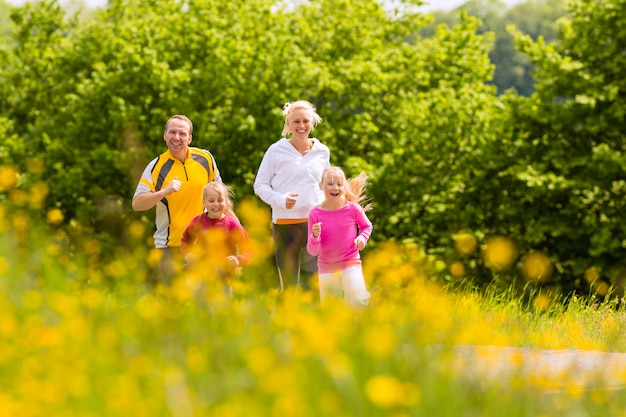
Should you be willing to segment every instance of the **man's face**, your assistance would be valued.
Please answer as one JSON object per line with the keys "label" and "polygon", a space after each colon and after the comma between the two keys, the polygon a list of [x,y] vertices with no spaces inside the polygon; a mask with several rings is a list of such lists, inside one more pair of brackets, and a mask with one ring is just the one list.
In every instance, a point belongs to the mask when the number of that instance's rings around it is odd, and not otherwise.
{"label": "man's face", "polygon": [[170,121],[164,134],[164,139],[171,153],[178,157],[186,155],[188,147],[192,140],[192,136],[190,134],[190,126],[184,120],[174,119]]}

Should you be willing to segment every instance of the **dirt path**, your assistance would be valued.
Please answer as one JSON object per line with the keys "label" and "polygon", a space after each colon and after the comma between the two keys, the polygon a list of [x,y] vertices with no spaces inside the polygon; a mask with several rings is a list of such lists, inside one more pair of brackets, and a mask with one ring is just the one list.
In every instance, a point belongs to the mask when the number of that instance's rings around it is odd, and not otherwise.
{"label": "dirt path", "polygon": [[490,346],[459,345],[452,348],[452,366],[469,377],[481,382],[494,381],[502,381],[507,378],[525,381],[547,391],[553,390],[598,388],[611,389],[624,389],[626,385],[626,353],[617,353],[581,350],[551,350]]}

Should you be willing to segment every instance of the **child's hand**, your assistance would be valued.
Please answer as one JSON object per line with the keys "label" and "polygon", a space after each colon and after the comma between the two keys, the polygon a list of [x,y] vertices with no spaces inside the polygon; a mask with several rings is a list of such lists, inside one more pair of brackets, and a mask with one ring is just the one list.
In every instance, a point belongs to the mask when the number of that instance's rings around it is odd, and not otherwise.
{"label": "child's hand", "polygon": [[354,241],[355,246],[356,246],[359,251],[364,249],[363,248],[366,246],[366,242],[364,238],[360,236],[358,236]]}
{"label": "child's hand", "polygon": [[195,254],[190,252],[184,256],[184,260],[187,266],[188,267],[192,267],[195,263],[196,259],[196,255]]}
{"label": "child's hand", "polygon": [[231,268],[235,269],[235,268],[239,267],[239,261],[236,256],[232,255],[227,257],[227,260]]}
{"label": "child's hand", "polygon": [[319,222],[312,225],[312,233],[315,238],[319,237],[321,233],[321,230],[322,222]]}

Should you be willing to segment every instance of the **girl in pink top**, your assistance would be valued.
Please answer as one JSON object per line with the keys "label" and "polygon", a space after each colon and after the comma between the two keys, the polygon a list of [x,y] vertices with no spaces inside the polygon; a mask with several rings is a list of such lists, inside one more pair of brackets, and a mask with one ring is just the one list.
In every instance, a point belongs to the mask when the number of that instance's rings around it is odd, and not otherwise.
{"label": "girl in pink top", "polygon": [[331,167],[324,170],[320,187],[324,193],[325,199],[322,203],[311,210],[308,220],[309,229],[308,233],[307,250],[312,256],[318,256],[319,286],[321,302],[332,296],[343,297],[352,306],[360,307],[368,304],[370,296],[366,288],[359,251],[365,247],[372,231],[373,226],[365,213],[372,205],[360,206],[366,197],[362,195],[366,185],[367,177],[364,172],[349,181],[340,167]]}

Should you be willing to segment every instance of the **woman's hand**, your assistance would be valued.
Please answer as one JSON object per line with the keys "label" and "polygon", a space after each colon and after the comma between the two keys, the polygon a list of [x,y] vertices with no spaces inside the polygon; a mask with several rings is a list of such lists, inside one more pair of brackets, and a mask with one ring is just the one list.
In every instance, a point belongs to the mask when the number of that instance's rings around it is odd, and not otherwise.
{"label": "woman's hand", "polygon": [[286,200],[286,208],[288,209],[292,209],[295,205],[297,200],[296,197],[300,194],[294,193],[289,193]]}

